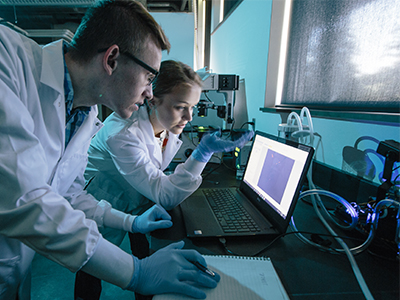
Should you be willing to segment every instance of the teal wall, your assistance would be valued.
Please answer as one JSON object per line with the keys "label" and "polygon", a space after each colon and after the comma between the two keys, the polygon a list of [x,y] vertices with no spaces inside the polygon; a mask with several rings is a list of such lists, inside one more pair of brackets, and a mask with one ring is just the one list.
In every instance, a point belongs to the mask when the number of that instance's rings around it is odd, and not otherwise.
{"label": "teal wall", "polygon": [[[210,67],[214,73],[236,74],[245,79],[249,120],[256,118],[256,129],[277,135],[277,125],[282,122],[280,114],[260,112],[260,108],[264,106],[266,75],[268,59],[268,47],[272,0],[244,0],[239,6],[217,29],[211,36],[211,52]],[[380,140],[393,139],[400,142],[400,130],[399,123],[379,123],[351,121],[343,121],[313,117],[314,130],[322,136],[322,146],[317,149],[317,159],[339,169],[342,169],[342,151],[344,146],[353,146],[358,137],[369,136]],[[358,148],[362,150],[369,148],[376,150],[377,144],[367,140],[360,143]],[[375,163],[378,170],[384,167],[379,159],[371,154],[370,159]]]}
{"label": "teal wall", "polygon": [[151,13],[155,20],[160,24],[169,40],[171,47],[170,52],[163,51],[162,60],[178,60],[192,67],[194,64],[194,13],[172,13],[162,12],[160,13]]}

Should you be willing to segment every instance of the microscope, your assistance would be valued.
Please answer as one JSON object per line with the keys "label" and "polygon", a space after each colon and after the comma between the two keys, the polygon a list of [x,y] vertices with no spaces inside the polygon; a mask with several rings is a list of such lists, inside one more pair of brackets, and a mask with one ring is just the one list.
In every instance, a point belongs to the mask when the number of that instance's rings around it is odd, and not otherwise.
{"label": "microscope", "polygon": [[202,69],[197,72],[203,80],[203,86],[202,91],[205,95],[210,91],[215,91],[224,95],[225,105],[215,105],[213,101],[206,96],[207,100],[200,100],[197,106],[198,110],[198,116],[202,117],[206,117],[208,114],[208,109],[212,109],[217,110],[217,116],[224,120],[224,129],[231,129],[233,125],[234,119],[233,115],[235,91],[239,89],[239,76],[235,75],[222,74],[210,73]]}

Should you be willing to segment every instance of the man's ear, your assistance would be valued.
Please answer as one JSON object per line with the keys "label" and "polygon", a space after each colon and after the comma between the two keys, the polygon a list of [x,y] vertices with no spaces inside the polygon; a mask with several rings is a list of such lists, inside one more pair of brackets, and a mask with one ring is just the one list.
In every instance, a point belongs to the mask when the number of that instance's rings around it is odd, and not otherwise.
{"label": "man's ear", "polygon": [[108,74],[108,75],[112,75],[113,71],[116,69],[117,65],[117,57],[119,57],[120,53],[120,51],[118,45],[113,45],[109,47],[105,53],[102,59],[103,68],[105,69]]}

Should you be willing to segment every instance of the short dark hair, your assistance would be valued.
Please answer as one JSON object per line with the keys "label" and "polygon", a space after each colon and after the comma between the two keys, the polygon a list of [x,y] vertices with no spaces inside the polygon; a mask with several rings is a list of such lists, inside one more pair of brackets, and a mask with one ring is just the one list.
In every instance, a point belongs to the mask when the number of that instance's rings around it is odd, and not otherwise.
{"label": "short dark hair", "polygon": [[158,98],[161,98],[163,95],[171,93],[173,89],[177,86],[182,85],[186,85],[188,86],[197,85],[202,88],[202,81],[199,75],[188,65],[178,61],[170,60],[166,60],[161,62],[160,70],[158,76],[153,84],[153,95]]}
{"label": "short dark hair", "polygon": [[83,62],[87,62],[97,54],[99,49],[107,48],[115,44],[119,46],[121,52],[129,52],[135,55],[141,54],[145,39],[149,37],[159,46],[161,50],[169,50],[171,46],[160,25],[154,19],[140,2],[132,0],[104,0],[97,2],[90,8],[87,11],[71,42],[70,56],[75,60]]}

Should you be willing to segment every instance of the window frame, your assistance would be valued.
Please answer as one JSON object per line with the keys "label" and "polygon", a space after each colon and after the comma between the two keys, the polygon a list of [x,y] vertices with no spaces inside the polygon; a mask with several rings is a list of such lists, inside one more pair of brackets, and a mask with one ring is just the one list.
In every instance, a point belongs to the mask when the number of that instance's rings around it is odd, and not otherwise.
{"label": "window frame", "polygon": [[[260,110],[264,112],[269,112],[284,113],[290,111],[300,111],[303,105],[287,105],[281,103],[282,94],[284,83],[284,76],[286,64],[286,58],[290,27],[290,18],[293,0],[272,0],[272,12],[271,19],[267,69],[266,84],[264,106]],[[348,108],[344,109],[340,107],[330,108],[309,108],[313,116],[345,120],[359,120],[376,122],[386,124],[400,123],[400,114],[396,112],[395,113],[378,111],[362,111]]]}

